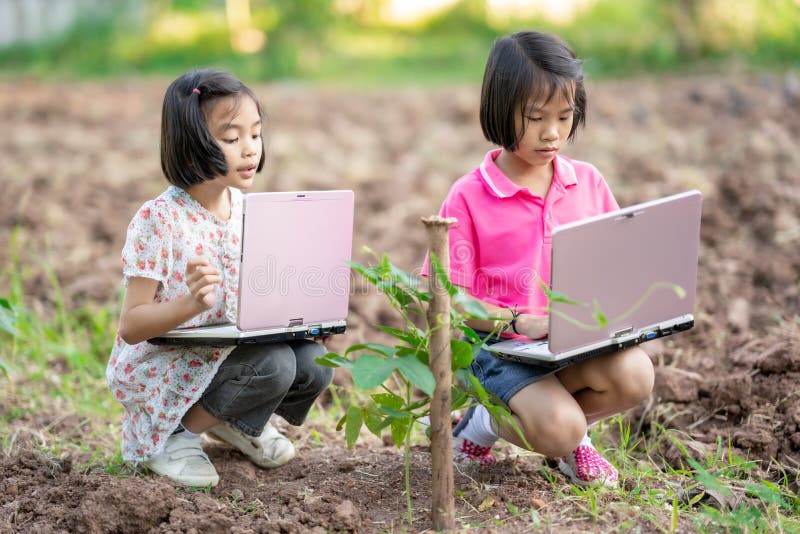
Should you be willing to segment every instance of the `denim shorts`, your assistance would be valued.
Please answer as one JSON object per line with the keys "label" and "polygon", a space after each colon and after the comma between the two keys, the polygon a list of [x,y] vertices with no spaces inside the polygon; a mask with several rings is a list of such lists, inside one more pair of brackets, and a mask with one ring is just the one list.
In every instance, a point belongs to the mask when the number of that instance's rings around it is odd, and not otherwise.
{"label": "denim shorts", "polygon": [[[569,364],[558,367],[547,367],[520,363],[500,358],[485,349],[481,349],[472,362],[470,369],[472,373],[486,390],[498,397],[507,406],[510,399],[524,387],[560,370]],[[488,346],[504,339],[489,338],[487,332],[477,332]]]}

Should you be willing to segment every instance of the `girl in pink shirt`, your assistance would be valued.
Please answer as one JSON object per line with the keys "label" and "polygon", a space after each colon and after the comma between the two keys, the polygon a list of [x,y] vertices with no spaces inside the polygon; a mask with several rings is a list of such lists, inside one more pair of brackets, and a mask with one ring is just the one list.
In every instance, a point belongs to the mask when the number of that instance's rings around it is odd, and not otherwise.
{"label": "girl in pink shirt", "polygon": [[[619,208],[602,176],[592,165],[567,158],[558,154],[585,121],[586,99],[581,63],[567,45],[554,36],[528,30],[502,38],[495,42],[488,59],[481,93],[480,120],[485,137],[502,148],[489,152],[479,168],[456,181],[443,203],[440,215],[459,219],[450,232],[451,279],[483,304],[491,316],[505,318],[505,333],[540,338],[547,335],[546,299],[539,288],[539,280],[550,283],[550,236],[555,226]],[[486,389],[499,397],[508,407],[533,450],[559,460],[559,467],[574,483],[616,485],[619,472],[600,455],[588,438],[587,425],[630,408],[649,396],[654,382],[654,369],[648,356],[640,347],[635,347],[554,369],[502,360],[483,349],[474,360],[470,369]],[[484,463],[495,461],[490,449],[499,436],[519,446],[525,446],[515,431],[497,422],[481,404],[469,409],[454,431],[454,453],[457,460]],[[489,332],[494,326],[493,322],[474,320],[469,325],[478,331]]]}

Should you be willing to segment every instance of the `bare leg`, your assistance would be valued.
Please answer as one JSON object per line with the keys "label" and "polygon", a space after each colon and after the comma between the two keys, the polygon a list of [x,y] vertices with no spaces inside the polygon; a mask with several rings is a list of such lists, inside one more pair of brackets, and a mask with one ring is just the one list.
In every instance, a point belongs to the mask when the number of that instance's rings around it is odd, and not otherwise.
{"label": "bare leg", "polygon": [[[652,364],[647,354],[637,346],[623,351],[595,358],[572,366],[525,387],[510,399],[509,406],[512,416],[535,451],[550,457],[564,456],[575,448],[585,433],[587,425],[602,418],[625,410],[637,404],[649,395],[653,387],[654,375]],[[510,425],[497,423],[499,436],[514,444],[524,448],[524,443]]]}
{"label": "bare leg", "polygon": [[[576,447],[586,430],[586,419],[579,404],[559,380],[555,376],[551,375],[522,389],[509,400],[509,407],[515,420],[522,430],[528,442],[536,452],[552,457],[562,456]],[[508,441],[523,448],[527,448],[512,427],[504,424],[498,424],[499,428],[498,434]]]}
{"label": "bare leg", "polygon": [[188,430],[193,433],[201,433],[221,422],[220,420],[214,417],[208,412],[198,403],[196,403],[187,411],[182,420],[182,425]]}
{"label": "bare leg", "polygon": [[633,347],[628,349],[588,360],[564,369],[555,375],[580,406],[589,424],[610,415],[618,413],[633,407],[647,397],[652,390],[654,382],[654,369],[648,356],[640,347]]}

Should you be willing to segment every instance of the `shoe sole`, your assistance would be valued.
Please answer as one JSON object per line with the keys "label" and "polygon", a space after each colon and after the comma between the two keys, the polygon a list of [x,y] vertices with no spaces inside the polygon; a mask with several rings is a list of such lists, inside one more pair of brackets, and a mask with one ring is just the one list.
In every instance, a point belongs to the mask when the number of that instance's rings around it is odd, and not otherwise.
{"label": "shoe sole", "polygon": [[177,478],[146,463],[145,462],[145,467],[152,472],[160,476],[167,478],[173,482],[184,486],[203,487],[209,486],[214,487],[218,485],[219,481],[219,476],[197,477],[186,477]]}
{"label": "shoe sole", "polygon": [[206,433],[215,439],[232,446],[233,447],[247,457],[251,462],[260,467],[270,469],[279,467],[286,464],[295,456],[296,452],[293,448],[289,454],[285,454],[279,457],[275,460],[263,460],[257,461],[251,457],[251,455],[243,451],[224,437],[213,431],[207,429]]}

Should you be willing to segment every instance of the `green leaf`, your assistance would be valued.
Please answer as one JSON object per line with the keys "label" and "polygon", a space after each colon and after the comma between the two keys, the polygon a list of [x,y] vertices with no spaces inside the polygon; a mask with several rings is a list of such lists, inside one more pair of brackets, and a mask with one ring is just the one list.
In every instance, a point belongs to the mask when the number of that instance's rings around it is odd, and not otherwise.
{"label": "green leaf", "polygon": [[338,421],[336,427],[336,431],[341,431],[345,424],[347,416],[346,412]]}
{"label": "green leaf", "polygon": [[375,284],[377,289],[382,292],[388,297],[396,301],[401,309],[411,304],[415,302],[414,296],[410,295],[401,287],[397,285],[395,281],[389,280],[383,280]]}
{"label": "green leaf", "polygon": [[460,369],[469,367],[473,360],[473,354],[472,345],[464,341],[458,340],[451,340],[452,367],[453,371]]}
{"label": "green leaf", "polygon": [[345,355],[348,355],[353,352],[361,350],[367,350],[384,356],[390,358],[396,354],[397,348],[381,344],[368,343],[364,344],[359,344],[353,345],[346,349]]}
{"label": "green leaf", "polygon": [[457,328],[463,332],[465,336],[469,339],[470,343],[481,343],[481,339],[477,332],[462,322],[455,324],[456,328]]}
{"label": "green leaf", "polygon": [[418,306],[414,305],[410,305],[405,308],[406,313],[407,312],[421,317],[426,315],[426,310],[420,309]]}
{"label": "green leaf", "polygon": [[468,376],[468,382],[467,386],[468,390],[471,395],[479,400],[482,405],[488,403],[488,394],[475,376],[471,372]]}
{"label": "green leaf", "polygon": [[13,308],[9,302],[5,299],[0,299],[0,330],[6,332],[12,336],[16,336],[17,334],[15,326],[15,316]]}
{"label": "green leaf", "polygon": [[379,412],[368,411],[364,412],[364,423],[371,433],[378,437],[381,437],[381,433],[384,428],[390,424],[389,420],[381,416]]}
{"label": "green leaf", "polygon": [[399,347],[396,355],[397,357],[412,356],[417,358],[422,363],[427,366],[429,363],[429,356],[428,351],[417,348],[403,347]]}
{"label": "green leaf", "polygon": [[395,444],[399,449],[403,444],[409,429],[410,423],[410,415],[403,418],[393,418],[391,421],[391,433]]}
{"label": "green leaf", "polygon": [[359,434],[362,424],[362,411],[358,408],[354,406],[350,406],[346,413],[346,424],[345,433],[347,445],[348,448],[352,448],[359,436]]}
{"label": "green leaf", "polygon": [[489,320],[491,317],[479,301],[459,290],[453,298],[456,305],[461,307],[467,315],[473,318],[484,320]]}
{"label": "green leaf", "polygon": [[422,281],[390,262],[389,263],[389,267],[391,275],[406,287],[417,298],[419,298],[426,294],[419,288],[423,287]]}
{"label": "green leaf", "polygon": [[511,428],[528,448],[532,448],[530,444],[527,440],[520,426],[512,416],[510,411],[502,404],[496,396],[491,404],[484,404],[485,407],[495,421],[504,421],[503,425]]}
{"label": "green leaf", "polygon": [[405,342],[411,346],[414,347],[425,345],[426,341],[423,332],[414,326],[414,330],[407,331],[385,326],[377,325],[378,329],[392,336]]}
{"label": "green leaf", "polygon": [[361,251],[366,254],[370,255],[377,260],[378,258],[378,254],[373,250],[369,247],[365,245],[364,247],[363,245]]}
{"label": "green leaf", "polygon": [[397,370],[407,378],[409,382],[430,396],[432,396],[435,386],[435,379],[429,368],[422,363],[415,357],[407,356],[394,359]]}
{"label": "green leaf", "polygon": [[451,297],[455,296],[458,292],[457,287],[449,280],[449,274],[445,272],[443,267],[435,254],[431,253],[430,258],[431,269],[439,282]]}
{"label": "green leaf", "polygon": [[371,396],[374,401],[378,404],[386,407],[392,410],[400,410],[404,403],[403,399],[399,396],[393,393],[378,393]]}
{"label": "green leaf", "polygon": [[607,326],[608,321],[604,313],[603,313],[597,300],[594,300],[594,310],[593,317],[596,322],[598,326],[603,327]]}
{"label": "green leaf", "polygon": [[341,367],[352,371],[353,363],[352,361],[339,355],[335,353],[330,352],[315,359],[315,362],[322,366],[329,367]]}
{"label": "green leaf", "polygon": [[684,299],[686,296],[686,292],[684,288],[682,286],[678,285],[674,285],[673,288],[676,294],[680,299]]}
{"label": "green leaf", "polygon": [[373,285],[377,283],[380,279],[380,273],[373,267],[367,267],[361,264],[351,261],[349,263],[352,269],[362,275],[367,281]]}
{"label": "green leaf", "polygon": [[567,296],[562,293],[553,290],[548,286],[539,278],[538,283],[540,288],[543,292],[547,298],[550,305],[557,302],[572,305],[578,305],[582,304],[577,301],[571,299]]}
{"label": "green leaf", "polygon": [[715,476],[711,474],[699,464],[699,463],[689,456],[685,456],[687,461],[696,472],[696,474],[694,478],[708,490],[711,491],[716,492],[724,496],[733,495],[730,489],[722,484]]}
{"label": "green leaf", "polygon": [[381,268],[383,273],[389,273],[390,269],[390,261],[388,255],[389,254],[384,253],[381,258],[380,263]]}
{"label": "green leaf", "polygon": [[451,410],[456,410],[460,408],[468,401],[469,397],[465,391],[460,387],[454,385],[451,389]]}
{"label": "green leaf", "polygon": [[395,410],[385,406],[379,406],[379,411],[389,416],[389,419],[402,419],[408,416],[408,412],[404,410]]}
{"label": "green leaf", "polygon": [[457,369],[454,373],[456,383],[461,384],[468,393],[470,389],[469,385],[471,381],[470,377],[473,376],[469,369]]}
{"label": "green leaf", "polygon": [[380,385],[389,377],[396,367],[395,363],[396,359],[389,360],[368,354],[364,354],[354,364],[351,372],[353,377],[354,383],[359,389],[371,389]]}
{"label": "green leaf", "polygon": [[552,291],[548,300],[550,304],[558,302],[558,303],[562,303],[570,305],[580,305],[581,303],[570,298],[560,292]]}

